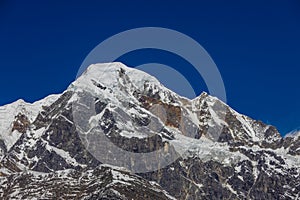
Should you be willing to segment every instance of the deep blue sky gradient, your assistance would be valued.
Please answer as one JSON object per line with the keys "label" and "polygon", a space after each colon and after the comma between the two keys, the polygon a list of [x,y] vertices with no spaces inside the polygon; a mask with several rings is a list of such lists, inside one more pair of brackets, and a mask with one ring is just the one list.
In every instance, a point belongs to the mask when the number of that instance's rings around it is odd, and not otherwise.
{"label": "deep blue sky gradient", "polygon": [[[300,94],[299,84],[300,62],[300,2],[296,0],[246,1],[177,1],[163,0],[139,1],[135,0],[127,1],[122,0],[98,1],[27,1],[1,0],[0,7],[0,105],[22,98],[29,102],[35,101],[53,93],[62,93],[75,78],[77,71],[86,55],[100,42],[117,33],[132,28],[151,26],[170,28],[188,35],[200,43],[208,52],[214,60],[222,75],[226,88],[229,105],[238,111],[254,118],[276,126],[282,134],[290,131],[300,126],[300,108],[299,104]],[[131,66],[154,61],[176,67],[181,62],[169,55],[155,51],[140,51],[121,57],[119,61]],[[198,92],[206,89],[203,80],[199,79]]]}

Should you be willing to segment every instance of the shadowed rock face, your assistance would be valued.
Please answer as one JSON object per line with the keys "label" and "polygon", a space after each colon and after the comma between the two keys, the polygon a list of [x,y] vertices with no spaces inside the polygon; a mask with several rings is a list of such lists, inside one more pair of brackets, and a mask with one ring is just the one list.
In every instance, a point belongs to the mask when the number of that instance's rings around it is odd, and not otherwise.
{"label": "shadowed rock face", "polygon": [[23,114],[19,113],[15,118],[15,121],[13,123],[12,131],[16,131],[15,130],[21,133],[25,133],[29,127],[30,123],[27,117]]}
{"label": "shadowed rock face", "polygon": [[[298,175],[297,168],[286,169],[278,162],[271,163],[272,167],[269,167],[269,163],[266,160],[267,156],[262,153],[257,158],[259,165],[255,167],[250,160],[243,161],[231,166],[227,166],[215,161],[210,161],[204,162],[197,158],[191,158],[183,160],[179,160],[167,168],[162,169],[158,172],[153,172],[140,175],[149,180],[156,181],[172,195],[178,199],[279,199],[283,198],[288,199],[294,199],[293,195],[298,195],[300,190],[299,183],[300,179]],[[278,170],[274,173],[273,167]],[[287,194],[291,194],[291,197],[287,197]]]}
{"label": "shadowed rock face", "polygon": [[62,171],[55,173],[40,174],[24,173],[17,173],[5,178],[1,183],[10,185],[4,188],[2,184],[0,187],[3,191],[0,195],[1,199],[11,199],[14,195],[21,199],[88,199],[105,199],[109,200],[113,199],[117,200],[132,199],[143,199],[150,200],[154,199],[161,200],[166,200],[170,199],[165,191],[157,184],[152,184],[138,176],[130,174],[129,172],[122,171],[105,166],[101,166],[90,170],[80,170],[76,171],[74,170]]}
{"label": "shadowed rock face", "polygon": [[281,140],[282,143],[281,144],[283,147],[289,149],[288,154],[295,156],[300,156],[300,137],[299,133],[297,137],[297,135],[293,137],[287,137]]}
{"label": "shadowed rock face", "polygon": [[[25,114],[16,115],[12,128],[22,135],[8,151],[4,139],[0,140],[0,199],[22,198],[29,199],[36,198],[51,199],[190,199],[297,199],[300,195],[300,146],[299,137],[281,138],[276,128],[239,114],[219,100],[204,93],[194,100],[184,99],[148,78],[138,88],[129,68],[116,66],[116,77],[111,77],[111,84],[90,75],[88,70],[84,76],[87,76],[83,83],[76,82],[53,103],[43,107],[34,121],[30,122]],[[101,137],[106,137],[114,145],[125,151],[136,153],[145,153],[161,150],[171,156],[180,155],[173,163],[158,170],[136,175],[127,171],[137,164],[148,169],[156,160],[148,160],[143,156],[138,163],[130,162],[126,169],[105,165],[95,158],[91,150],[103,144]],[[80,102],[75,100],[91,92],[95,92],[87,105],[81,105],[78,115],[74,115],[74,110]],[[78,128],[75,117],[83,117],[88,123]],[[114,158],[114,153],[106,152],[105,156],[107,160]],[[93,108],[93,112],[89,112],[89,106]],[[89,69],[92,74],[97,72]],[[86,130],[90,131],[87,135]]]}

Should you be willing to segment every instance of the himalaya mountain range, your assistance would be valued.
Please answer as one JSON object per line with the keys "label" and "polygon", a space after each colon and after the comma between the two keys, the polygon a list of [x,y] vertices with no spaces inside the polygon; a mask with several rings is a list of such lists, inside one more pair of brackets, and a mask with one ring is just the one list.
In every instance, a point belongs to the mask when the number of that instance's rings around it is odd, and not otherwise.
{"label": "himalaya mountain range", "polygon": [[180,96],[162,85],[157,79],[144,72],[128,67],[121,63],[93,64],[61,94],[51,95],[32,104],[20,100],[0,107],[0,199],[7,199],[156,199],[178,199],[182,200],[211,199],[300,199],[300,132],[282,137],[275,127],[251,118],[237,112],[220,100],[204,92],[196,98],[191,100]]}

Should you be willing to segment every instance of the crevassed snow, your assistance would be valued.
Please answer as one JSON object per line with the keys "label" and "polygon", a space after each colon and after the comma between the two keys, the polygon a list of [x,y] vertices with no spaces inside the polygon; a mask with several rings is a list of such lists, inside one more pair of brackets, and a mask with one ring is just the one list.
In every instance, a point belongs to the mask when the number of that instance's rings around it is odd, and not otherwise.
{"label": "crevassed snow", "polygon": [[204,137],[202,137],[199,139],[195,139],[181,135],[181,134],[176,133],[175,136],[176,139],[170,141],[170,144],[174,146],[175,150],[184,158],[186,158],[192,156],[196,156],[203,160],[204,162],[210,160],[214,160],[222,163],[225,165],[229,165],[229,166],[235,163],[237,163],[243,160],[247,160],[248,158],[244,155],[238,152],[231,152],[228,145],[224,143],[217,143],[210,140]]}

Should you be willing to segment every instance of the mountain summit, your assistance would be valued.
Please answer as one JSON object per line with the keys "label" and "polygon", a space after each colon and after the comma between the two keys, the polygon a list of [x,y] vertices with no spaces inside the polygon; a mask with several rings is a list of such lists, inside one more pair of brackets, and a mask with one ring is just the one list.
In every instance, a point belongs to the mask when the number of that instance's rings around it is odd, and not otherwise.
{"label": "mountain summit", "polygon": [[144,72],[128,67],[121,63],[93,64],[61,94],[51,96],[32,104],[20,101],[0,107],[1,116],[0,121],[0,198],[5,199],[121,199],[300,199],[300,140],[299,136],[282,138],[275,127],[240,114],[218,99],[204,92],[198,97],[192,100],[182,97],[163,86],[157,79]]}

